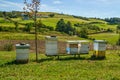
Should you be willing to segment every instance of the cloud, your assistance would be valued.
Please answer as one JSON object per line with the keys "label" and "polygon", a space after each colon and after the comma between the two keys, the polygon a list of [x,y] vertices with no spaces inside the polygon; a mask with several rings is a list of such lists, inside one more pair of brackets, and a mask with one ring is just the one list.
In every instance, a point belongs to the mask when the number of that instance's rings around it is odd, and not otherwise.
{"label": "cloud", "polygon": [[80,3],[83,2],[91,3],[96,4],[102,4],[100,5],[105,4],[111,4],[120,3],[120,1],[118,0],[74,0]]}
{"label": "cloud", "polygon": [[42,4],[40,8],[40,11],[43,11],[46,12],[44,11],[49,12],[60,12],[60,9],[50,6],[46,4]]}
{"label": "cloud", "polygon": [[4,0],[0,0],[0,9],[3,9],[1,8],[5,9],[9,8],[9,10],[13,10],[11,9],[16,10],[22,10],[24,6],[24,5],[25,4],[21,3],[12,2]]}
{"label": "cloud", "polygon": [[54,4],[61,4],[62,2],[58,0],[54,0],[53,3]]}

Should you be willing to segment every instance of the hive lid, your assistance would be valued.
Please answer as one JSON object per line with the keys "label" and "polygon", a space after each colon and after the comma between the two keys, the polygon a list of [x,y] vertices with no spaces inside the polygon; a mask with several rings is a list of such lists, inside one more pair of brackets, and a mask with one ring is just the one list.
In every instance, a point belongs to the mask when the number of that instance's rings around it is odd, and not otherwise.
{"label": "hive lid", "polygon": [[67,43],[76,44],[80,43],[79,42],[78,40],[70,40],[68,41],[67,42]]}
{"label": "hive lid", "polygon": [[45,39],[50,40],[57,40],[57,37],[55,36],[46,36]]}
{"label": "hive lid", "polygon": [[84,40],[70,40],[66,42],[69,43],[77,43],[75,44],[80,43],[88,43],[90,41]]}
{"label": "hive lid", "polygon": [[29,48],[31,46],[28,44],[16,44],[16,48]]}
{"label": "hive lid", "polygon": [[94,40],[94,42],[101,43],[106,43],[106,41],[104,40]]}

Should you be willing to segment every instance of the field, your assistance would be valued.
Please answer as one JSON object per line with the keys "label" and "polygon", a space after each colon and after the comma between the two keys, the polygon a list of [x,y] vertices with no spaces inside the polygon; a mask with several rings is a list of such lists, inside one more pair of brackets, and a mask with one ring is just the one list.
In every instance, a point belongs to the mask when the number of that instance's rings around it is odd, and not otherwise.
{"label": "field", "polygon": [[107,59],[101,60],[93,60],[90,58],[93,52],[89,52],[91,53],[88,55],[81,55],[81,58],[75,58],[72,56],[62,56],[61,55],[60,60],[52,59],[54,58],[44,56],[43,54],[39,54],[39,61],[37,62],[35,62],[35,54],[31,52],[29,57],[30,59],[28,64],[17,64],[13,61],[15,61],[15,57],[16,55],[15,51],[9,52],[4,51],[0,51],[0,80],[120,80],[120,70],[119,72],[120,66],[120,55],[119,55],[113,51],[107,51],[106,58]]}
{"label": "field", "polygon": [[[96,25],[100,27],[101,28],[105,29],[110,28],[115,29],[116,27],[116,25],[108,25],[107,22],[103,21],[104,20],[93,19],[89,18],[91,19],[86,20],[78,18],[74,18],[74,17],[70,15],[63,14],[53,13],[56,15],[53,17],[49,17],[45,18],[47,17],[38,18],[39,21],[39,18],[42,22],[43,23],[48,26],[51,26],[55,28],[56,26],[56,24],[61,18],[65,20],[65,22],[70,21],[72,24],[74,28],[74,24],[79,23],[89,23],[98,22],[93,24]],[[20,23],[26,24],[24,23],[34,22],[31,20],[22,20],[22,18],[14,18],[11,20],[18,21]],[[0,18],[1,27],[2,26],[9,26],[7,25],[11,26],[15,26],[11,23],[5,22],[6,21],[2,18]],[[39,14],[46,16],[47,16],[52,13],[46,12],[42,12]],[[21,25],[19,25],[19,27],[24,27]]]}
{"label": "field", "polygon": [[[115,32],[110,33],[106,33],[96,34],[89,35],[89,38],[99,39],[106,40],[111,44],[116,44],[116,42],[118,39],[118,34],[115,34],[116,26],[117,25],[113,25],[107,24],[108,23],[102,20],[89,18],[89,20],[82,19],[78,18],[74,18],[74,17],[70,15],[62,14],[54,13],[55,15],[54,17],[50,17],[44,18],[46,17],[39,18],[37,19],[41,19],[42,23],[48,26],[51,26],[55,28],[58,21],[62,18],[66,21],[65,22],[69,21],[71,22],[73,27],[75,27],[74,24],[79,23],[81,24],[90,23],[93,25],[99,26],[102,30],[103,29],[107,30],[108,28],[113,30]],[[14,31],[12,33],[8,32],[0,32],[0,40],[4,40],[8,39],[11,40],[9,39],[16,40],[34,40],[34,34],[24,33],[26,32],[20,32],[18,33]],[[65,41],[68,40],[79,40],[83,39],[83,38],[72,36],[70,36],[66,34],[54,31],[42,31],[44,32],[40,32],[38,36],[38,39],[42,40],[46,39],[44,37],[48,35],[53,35],[58,36],[59,40]],[[12,23],[8,21],[6,21],[2,18],[0,18],[0,26],[3,27],[14,27],[16,26]],[[19,28],[23,28],[24,26],[24,25],[20,25],[22,24],[24,24],[29,23],[34,21],[30,20],[22,20],[22,18],[14,18],[11,20],[18,21],[20,23]],[[49,12],[42,12],[41,14],[45,16],[47,16],[52,13]],[[91,33],[96,32],[95,30],[87,30]],[[82,28],[77,27],[79,28],[75,28],[79,31]],[[33,33],[33,30],[32,31]],[[112,36],[109,36],[110,35]]]}
{"label": "field", "polygon": [[[0,40],[34,40],[35,39],[35,35],[33,34],[25,33],[21,33],[13,32],[15,33],[7,32],[0,32]],[[81,38],[76,36],[70,36],[66,34],[62,33],[64,34],[54,31],[50,31],[50,32],[39,33],[38,35],[38,39],[41,40],[45,40],[45,36],[50,36],[51,35],[52,36],[53,35],[58,37],[58,40],[62,41],[71,40],[82,40],[85,38]],[[3,34],[4,34],[4,35],[3,36]]]}
{"label": "field", "polygon": [[105,40],[110,44],[111,44],[115,45],[118,39],[118,37],[119,35],[115,33],[103,33],[99,34],[93,34],[88,36],[91,38],[92,38],[100,40]]}

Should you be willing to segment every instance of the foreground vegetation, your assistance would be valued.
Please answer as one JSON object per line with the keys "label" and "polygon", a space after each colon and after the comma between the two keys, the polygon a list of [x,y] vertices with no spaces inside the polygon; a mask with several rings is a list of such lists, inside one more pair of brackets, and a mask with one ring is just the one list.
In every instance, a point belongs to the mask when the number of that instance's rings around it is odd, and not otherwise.
{"label": "foreground vegetation", "polygon": [[116,53],[113,51],[107,51],[106,58],[105,60],[93,60],[89,57],[92,55],[92,51],[89,55],[81,55],[81,58],[73,58],[73,56],[60,57],[60,60],[54,60],[53,58],[47,57],[42,54],[39,55],[39,60],[37,64],[35,61],[35,54],[31,53],[30,54],[30,59],[28,64],[16,64],[14,63],[15,57],[15,53],[13,50],[12,52],[0,51],[0,80],[120,80],[120,75],[119,77],[120,71],[119,72],[120,66],[120,56]]}

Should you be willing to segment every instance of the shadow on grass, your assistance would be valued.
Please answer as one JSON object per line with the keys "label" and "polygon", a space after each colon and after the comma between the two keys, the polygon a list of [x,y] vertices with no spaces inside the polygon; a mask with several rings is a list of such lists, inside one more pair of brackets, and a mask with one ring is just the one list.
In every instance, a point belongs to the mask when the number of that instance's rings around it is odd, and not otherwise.
{"label": "shadow on grass", "polygon": [[63,61],[76,60],[86,60],[86,58],[84,57],[68,57],[64,58],[61,58],[57,60]]}
{"label": "shadow on grass", "polygon": [[60,61],[64,61],[77,60],[89,60],[94,61],[101,60],[105,60],[107,58],[105,57],[96,57],[92,56],[89,58],[77,56],[78,57],[64,57],[60,56],[58,57],[51,57],[43,58],[39,60],[38,59],[38,63],[40,63],[48,61],[55,61],[53,60]]}
{"label": "shadow on grass", "polygon": [[88,57],[88,60],[105,60],[107,58],[105,57],[96,57],[92,55],[89,59]]}
{"label": "shadow on grass", "polygon": [[0,67],[3,67],[13,65],[17,65],[26,64],[28,62],[18,62],[15,60],[8,62],[0,65]]}
{"label": "shadow on grass", "polygon": [[[89,60],[93,61],[100,60],[104,60],[107,58],[105,57],[98,57],[92,56],[89,58],[77,56],[78,57],[65,57],[61,56],[57,57],[57,56],[52,57],[54,56],[50,57],[44,58],[37,60],[39,61],[34,60],[30,60],[29,62],[36,62],[39,63],[51,61],[64,61],[77,60]],[[15,60],[8,62],[0,65],[0,67],[3,67],[11,65],[16,65],[27,64],[28,62],[27,60],[27,62],[20,62],[19,60],[19,62]]]}
{"label": "shadow on grass", "polygon": [[32,60],[30,61],[40,63],[48,61],[53,61],[55,59],[51,58],[44,58],[40,59],[38,61],[34,60]]}
{"label": "shadow on grass", "polygon": [[[64,61],[77,60],[88,60],[84,57],[61,57],[63,56],[56,57],[58,56],[54,57],[56,56],[52,57],[43,58],[39,60],[38,59],[38,63],[40,63],[48,61]],[[34,61],[35,61],[35,60],[34,59]]]}

